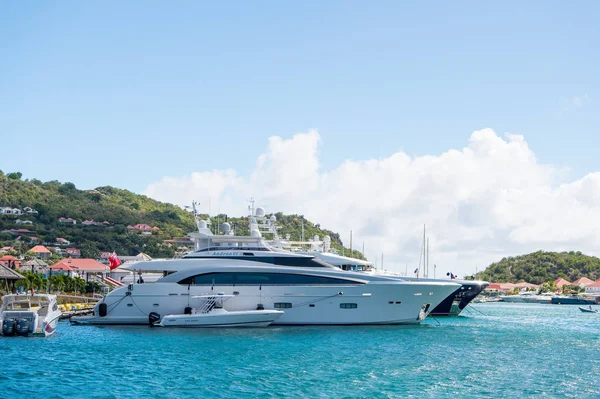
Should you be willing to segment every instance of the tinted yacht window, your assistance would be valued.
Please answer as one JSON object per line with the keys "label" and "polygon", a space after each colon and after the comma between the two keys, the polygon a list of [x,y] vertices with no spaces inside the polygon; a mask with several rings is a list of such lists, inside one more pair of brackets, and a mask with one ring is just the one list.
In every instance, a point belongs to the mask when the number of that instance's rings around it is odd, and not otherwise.
{"label": "tinted yacht window", "polygon": [[186,285],[281,285],[334,285],[363,284],[363,283],[350,280],[326,277],[303,275],[299,274],[265,273],[239,272],[223,272],[219,273],[210,273],[193,276],[180,281],[179,284]]}

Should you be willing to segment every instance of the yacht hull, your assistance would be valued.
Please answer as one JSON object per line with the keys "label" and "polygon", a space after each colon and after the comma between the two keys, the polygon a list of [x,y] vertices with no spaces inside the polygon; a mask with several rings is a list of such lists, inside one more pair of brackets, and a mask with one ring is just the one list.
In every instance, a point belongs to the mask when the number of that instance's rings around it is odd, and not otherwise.
{"label": "yacht hull", "polygon": [[391,281],[383,283],[374,282],[367,284],[336,286],[262,286],[186,286],[169,283],[145,284],[119,288],[103,298],[107,311],[104,316],[100,316],[100,304],[96,304],[94,316],[73,317],[71,321],[75,324],[119,325],[126,324],[149,324],[148,315],[152,312],[162,315],[183,314],[185,308],[190,306],[190,297],[198,295],[213,295],[219,292],[235,297],[225,305],[227,311],[245,311],[257,309],[261,304],[263,308],[284,310],[284,313],[272,324],[281,325],[347,325],[370,324],[418,324],[444,299],[458,288],[457,284],[445,283],[424,283]]}
{"label": "yacht hull", "polygon": [[489,284],[484,282],[474,281],[460,281],[461,287],[454,293],[445,298],[430,314],[434,316],[458,316],[466,306],[478,296]]}

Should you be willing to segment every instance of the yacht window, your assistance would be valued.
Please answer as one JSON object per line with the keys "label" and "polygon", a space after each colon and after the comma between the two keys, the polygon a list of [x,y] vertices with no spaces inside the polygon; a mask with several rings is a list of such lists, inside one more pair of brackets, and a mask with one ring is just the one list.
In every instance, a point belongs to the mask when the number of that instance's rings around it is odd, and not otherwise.
{"label": "yacht window", "polygon": [[283,308],[292,308],[292,304],[290,303],[274,303],[274,308],[278,309]]}
{"label": "yacht window", "polygon": [[341,303],[340,306],[340,308],[345,309],[353,309],[357,308],[357,304],[355,303]]}
{"label": "yacht window", "polygon": [[192,276],[180,281],[179,284],[186,285],[282,285],[346,285],[350,284],[354,285],[363,284],[363,283],[350,280],[326,277],[314,276],[298,274],[276,273],[228,272],[218,272]]}

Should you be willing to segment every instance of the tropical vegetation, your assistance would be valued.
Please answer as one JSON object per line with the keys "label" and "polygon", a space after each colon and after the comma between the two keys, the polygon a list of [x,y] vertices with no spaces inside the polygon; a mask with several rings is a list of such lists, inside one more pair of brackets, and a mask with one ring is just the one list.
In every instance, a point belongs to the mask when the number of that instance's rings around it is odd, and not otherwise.
{"label": "tropical vegetation", "polygon": [[[70,242],[69,246],[80,249],[82,257],[97,258],[100,251],[115,252],[120,255],[136,255],[142,251],[153,257],[169,258],[175,255],[176,249],[164,241],[183,236],[196,229],[192,213],[180,207],[159,201],[125,190],[108,186],[98,187],[91,190],[79,190],[73,183],[54,181],[43,182],[37,179],[23,179],[20,172],[4,173],[0,170],[0,207],[33,208],[38,214],[10,215],[0,216],[0,246],[16,247],[18,255],[24,255],[35,245],[40,243],[49,244],[55,243],[58,238],[64,238]],[[280,234],[284,237],[289,233],[291,240],[300,240],[302,235],[307,238],[315,235],[331,237],[332,247],[347,255],[351,252],[344,247],[339,234],[323,228],[318,224],[305,219],[303,215],[287,215],[276,213]],[[214,229],[220,222],[227,221],[234,226],[238,235],[248,235],[248,217],[232,217],[222,214],[217,216],[211,215]],[[132,233],[127,230],[128,225],[145,224],[160,228],[149,235]],[[21,235],[20,241],[15,241],[16,235],[8,231],[20,228],[31,230],[38,241],[30,241],[27,235]],[[91,219],[101,223],[107,220],[108,224],[82,226],[81,221]],[[59,223],[60,217],[77,219],[77,224]],[[362,254],[354,249],[352,256],[363,259]],[[17,224],[17,220],[30,222],[32,224]],[[205,219],[209,215],[199,215]],[[54,254],[53,261],[59,258]]]}
{"label": "tropical vegetation", "polygon": [[[562,278],[572,282],[582,277],[586,277],[595,280],[600,279],[600,259],[596,257],[585,255],[578,251],[562,252],[554,252],[538,251],[530,254],[504,258],[500,261],[490,265],[483,271],[476,275],[477,279],[502,283],[528,282],[534,284],[543,284]],[[553,291],[551,287],[545,287],[549,291]],[[567,289],[572,291],[576,289],[572,287]]]}

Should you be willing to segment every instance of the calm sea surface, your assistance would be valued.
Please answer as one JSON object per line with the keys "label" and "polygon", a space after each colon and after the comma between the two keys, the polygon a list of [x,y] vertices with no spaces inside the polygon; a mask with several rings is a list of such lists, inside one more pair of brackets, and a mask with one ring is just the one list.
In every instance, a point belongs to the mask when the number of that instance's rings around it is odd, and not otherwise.
{"label": "calm sea surface", "polygon": [[108,327],[74,326],[62,321],[55,335],[49,338],[0,338],[0,398],[239,398],[270,397],[349,398],[353,397],[376,398],[398,397],[437,398],[533,397],[582,398],[600,397],[600,314],[583,314],[576,306],[513,304],[475,304],[459,318],[428,319],[418,327],[271,327],[263,329],[191,330],[138,327]]}

